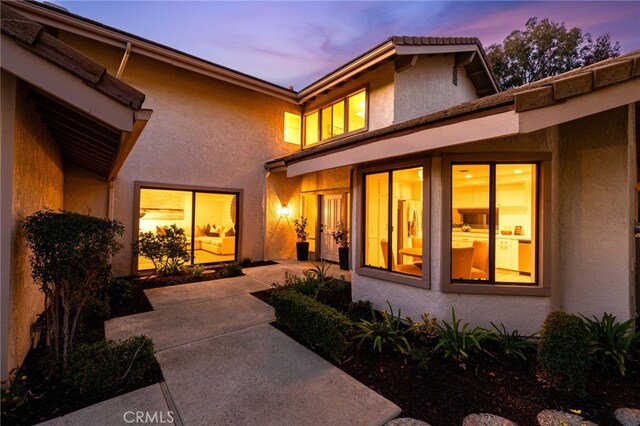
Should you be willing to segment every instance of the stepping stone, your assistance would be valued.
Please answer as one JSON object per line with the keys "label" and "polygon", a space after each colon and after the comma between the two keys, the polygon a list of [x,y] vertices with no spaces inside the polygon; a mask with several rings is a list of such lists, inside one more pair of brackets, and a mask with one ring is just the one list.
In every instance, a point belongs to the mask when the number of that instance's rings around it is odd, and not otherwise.
{"label": "stepping stone", "polygon": [[384,426],[430,426],[430,424],[423,421],[411,418],[398,418],[390,421],[385,424]]}
{"label": "stepping stone", "polygon": [[495,415],[487,413],[480,413],[476,414],[471,414],[465,417],[463,421],[462,426],[517,426],[515,423],[505,418]]}
{"label": "stepping stone", "polygon": [[540,426],[556,426],[560,425],[573,426],[597,426],[597,424],[586,420],[579,415],[553,410],[544,410],[537,415],[537,419]]}
{"label": "stepping stone", "polygon": [[614,411],[614,415],[620,424],[624,426],[640,426],[640,409],[626,408],[619,408]]}

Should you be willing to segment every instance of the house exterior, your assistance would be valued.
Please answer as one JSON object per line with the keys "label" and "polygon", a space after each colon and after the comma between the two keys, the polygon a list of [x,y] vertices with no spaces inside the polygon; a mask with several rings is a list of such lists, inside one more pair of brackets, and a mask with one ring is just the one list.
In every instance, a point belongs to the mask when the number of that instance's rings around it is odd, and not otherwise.
{"label": "house exterior", "polygon": [[[158,232],[171,223],[185,229],[195,264],[234,260],[295,258],[294,219],[308,217],[312,257],[337,261],[337,249],[329,234],[340,219],[349,224],[353,299],[369,299],[380,309],[388,302],[414,318],[425,312],[447,319],[452,306],[465,321],[483,326],[501,322],[524,333],[536,331],[548,312],[559,309],[587,314],[613,313],[624,321],[637,313],[634,225],[637,217],[636,103],[640,100],[640,60],[635,53],[506,92],[499,91],[479,41],[473,38],[392,37],[298,92],[278,86],[46,5],[20,1],[2,3],[2,206],[2,377],[21,363],[30,345],[30,328],[43,303],[28,273],[28,259],[19,232],[19,219],[43,207],[71,210],[119,220],[125,225],[124,250],[112,260],[116,276],[144,273],[144,260],[132,254],[131,244],[140,232]],[[67,78],[77,83],[57,92],[47,77],[37,80],[15,59],[24,56],[63,75],[71,72],[19,37],[27,30],[11,30],[10,14],[20,14],[40,37],[82,59],[87,69],[98,71],[130,96],[116,101],[100,87],[90,87],[91,101],[109,104],[99,112],[71,95],[84,80],[73,73]],[[126,106],[133,121],[119,124],[111,116]],[[104,150],[96,133],[112,135],[112,150]],[[67,147],[64,141],[78,139],[91,154]],[[70,111],[64,117],[53,113],[63,105]],[[8,45],[17,56],[4,56]],[[84,134],[74,134],[78,122]]]}

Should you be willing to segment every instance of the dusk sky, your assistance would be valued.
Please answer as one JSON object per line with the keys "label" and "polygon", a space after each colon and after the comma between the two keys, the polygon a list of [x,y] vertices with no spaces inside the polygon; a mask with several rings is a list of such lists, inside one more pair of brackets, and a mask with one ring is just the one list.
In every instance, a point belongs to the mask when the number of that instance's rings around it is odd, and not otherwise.
{"label": "dusk sky", "polygon": [[462,36],[478,36],[485,47],[502,41],[513,29],[523,29],[527,18],[535,16],[565,23],[568,28],[576,26],[595,37],[609,31],[613,41],[620,41],[623,54],[640,48],[640,1],[546,1],[523,2],[517,1],[410,1],[304,2],[246,1],[239,2],[187,1],[53,1],[74,13],[283,86],[293,85],[297,91],[393,35]]}

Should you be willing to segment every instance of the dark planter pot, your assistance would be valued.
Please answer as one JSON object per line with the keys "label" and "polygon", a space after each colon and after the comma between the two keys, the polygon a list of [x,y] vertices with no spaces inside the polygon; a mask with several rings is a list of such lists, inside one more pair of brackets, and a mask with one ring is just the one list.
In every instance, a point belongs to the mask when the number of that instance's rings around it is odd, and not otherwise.
{"label": "dark planter pot", "polygon": [[308,260],[309,250],[309,243],[307,242],[297,242],[296,244],[297,260],[300,261],[306,261]]}
{"label": "dark planter pot", "polygon": [[338,248],[339,254],[339,261],[340,269],[343,270],[349,270],[349,248],[347,247],[340,247]]}

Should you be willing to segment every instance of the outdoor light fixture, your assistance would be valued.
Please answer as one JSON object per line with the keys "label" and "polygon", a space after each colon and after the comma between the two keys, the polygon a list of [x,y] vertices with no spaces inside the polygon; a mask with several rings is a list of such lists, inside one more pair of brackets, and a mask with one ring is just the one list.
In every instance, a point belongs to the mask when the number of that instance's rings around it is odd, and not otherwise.
{"label": "outdoor light fixture", "polygon": [[280,215],[284,217],[288,217],[290,214],[290,208],[285,204],[283,204],[280,210]]}

